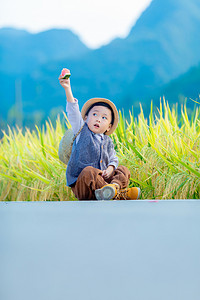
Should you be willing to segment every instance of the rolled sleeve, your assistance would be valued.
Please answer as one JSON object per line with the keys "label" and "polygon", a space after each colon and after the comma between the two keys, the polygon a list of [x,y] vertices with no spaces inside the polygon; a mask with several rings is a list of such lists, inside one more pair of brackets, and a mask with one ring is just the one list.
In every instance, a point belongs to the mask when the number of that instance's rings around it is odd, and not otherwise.
{"label": "rolled sleeve", "polygon": [[114,149],[113,150],[110,156],[110,160],[108,166],[112,165],[113,167],[114,165],[115,170],[118,166],[119,162],[117,155],[116,157],[116,153]]}

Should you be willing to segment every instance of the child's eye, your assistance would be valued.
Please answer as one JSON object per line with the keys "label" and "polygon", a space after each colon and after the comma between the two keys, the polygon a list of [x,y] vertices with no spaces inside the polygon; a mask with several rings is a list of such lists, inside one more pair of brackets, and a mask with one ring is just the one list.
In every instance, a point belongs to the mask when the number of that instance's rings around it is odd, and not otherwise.
{"label": "child's eye", "polygon": [[101,118],[106,119],[108,118],[104,116],[104,117]]}
{"label": "child's eye", "polygon": [[97,116],[97,114],[95,113],[93,113],[93,116]]}

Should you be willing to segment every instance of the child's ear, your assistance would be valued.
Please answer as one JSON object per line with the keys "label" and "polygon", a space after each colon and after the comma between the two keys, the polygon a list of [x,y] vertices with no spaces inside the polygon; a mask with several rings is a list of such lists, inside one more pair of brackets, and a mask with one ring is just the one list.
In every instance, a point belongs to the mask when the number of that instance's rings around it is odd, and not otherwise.
{"label": "child's ear", "polygon": [[87,115],[85,115],[84,120],[85,122],[87,119]]}
{"label": "child's ear", "polygon": [[105,131],[108,132],[109,132],[112,127],[112,124],[109,124],[109,126],[107,130]]}

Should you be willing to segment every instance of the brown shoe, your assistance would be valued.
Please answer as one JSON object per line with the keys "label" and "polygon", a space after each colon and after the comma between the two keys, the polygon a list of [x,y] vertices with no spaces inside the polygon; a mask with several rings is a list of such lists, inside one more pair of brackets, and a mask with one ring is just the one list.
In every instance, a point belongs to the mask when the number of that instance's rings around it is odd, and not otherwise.
{"label": "brown shoe", "polygon": [[138,200],[140,196],[141,192],[140,188],[136,187],[131,187],[133,188],[128,188],[119,190],[118,194],[116,195],[115,200]]}
{"label": "brown shoe", "polygon": [[119,191],[119,189],[117,185],[113,184],[108,184],[99,189],[95,190],[95,196],[97,200],[110,200],[114,199],[117,195]]}

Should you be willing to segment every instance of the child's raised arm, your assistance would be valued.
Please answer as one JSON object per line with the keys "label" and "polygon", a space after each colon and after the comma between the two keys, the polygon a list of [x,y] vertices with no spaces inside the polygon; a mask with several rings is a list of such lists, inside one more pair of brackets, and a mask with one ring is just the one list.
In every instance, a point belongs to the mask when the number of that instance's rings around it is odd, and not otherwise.
{"label": "child's raised arm", "polygon": [[[72,92],[70,83],[70,79],[69,78],[63,79],[63,78],[62,71],[59,77],[59,80],[62,87],[64,88],[67,100],[67,101],[72,103],[75,102]],[[70,74],[70,72],[68,69],[67,72],[68,70]]]}
{"label": "child's raised arm", "polygon": [[[81,113],[79,109],[78,101],[77,99],[75,100],[73,96],[70,83],[70,79],[68,78],[63,78],[64,76],[68,74],[70,75],[70,71],[68,69],[64,69],[63,69],[61,73],[59,77],[59,81],[61,85],[64,89],[66,94],[67,101],[66,110],[68,119],[72,127],[72,128],[74,135],[78,132],[83,125],[84,123]],[[77,140],[79,137],[78,135]],[[64,73],[63,70],[65,71]]]}

